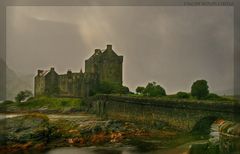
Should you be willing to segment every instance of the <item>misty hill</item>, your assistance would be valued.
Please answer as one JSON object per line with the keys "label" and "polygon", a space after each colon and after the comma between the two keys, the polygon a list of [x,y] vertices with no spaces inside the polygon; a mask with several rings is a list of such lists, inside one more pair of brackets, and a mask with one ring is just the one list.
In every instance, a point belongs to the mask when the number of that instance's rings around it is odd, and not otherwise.
{"label": "misty hill", "polygon": [[7,93],[7,99],[12,100],[16,96],[19,91],[24,90],[29,90],[33,91],[33,79],[34,75],[19,75],[11,69],[8,66],[6,70]]}

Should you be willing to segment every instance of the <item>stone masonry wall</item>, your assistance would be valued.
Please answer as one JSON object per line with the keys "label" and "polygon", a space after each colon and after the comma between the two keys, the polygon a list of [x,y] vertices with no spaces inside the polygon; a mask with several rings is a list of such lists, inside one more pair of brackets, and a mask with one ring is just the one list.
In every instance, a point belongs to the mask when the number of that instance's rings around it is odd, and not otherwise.
{"label": "stone masonry wall", "polygon": [[194,126],[198,122],[203,118],[208,117],[213,117],[211,116],[222,118],[229,120],[233,120],[234,118],[233,108],[234,106],[233,104],[219,103],[212,103],[198,102],[174,101],[158,99],[144,99],[127,97],[115,96],[108,96],[104,95],[102,96],[98,96],[92,103],[94,111],[99,115],[107,118],[118,119],[137,122],[155,126],[159,123],[164,122],[176,127],[182,130],[187,131],[191,131]]}

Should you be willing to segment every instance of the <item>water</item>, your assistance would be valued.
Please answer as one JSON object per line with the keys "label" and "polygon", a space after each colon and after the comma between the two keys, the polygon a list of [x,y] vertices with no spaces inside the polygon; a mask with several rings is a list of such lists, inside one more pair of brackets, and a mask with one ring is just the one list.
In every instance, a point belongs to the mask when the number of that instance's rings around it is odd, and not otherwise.
{"label": "water", "polygon": [[7,118],[11,118],[23,115],[24,114],[0,114],[0,120],[3,119]]}
{"label": "water", "polygon": [[79,148],[75,147],[64,147],[53,149],[43,154],[187,154],[188,150],[188,147],[180,147],[169,149],[163,149],[151,151],[145,152],[140,151],[135,147],[124,145],[126,146],[118,147],[103,147],[105,146],[95,147],[97,146]]}
{"label": "water", "polygon": [[50,150],[44,154],[136,154],[138,153],[134,152],[135,148],[133,147],[127,147],[129,146],[115,148],[113,147],[99,147],[94,146],[90,147],[85,147],[81,148],[73,147],[64,147]]}
{"label": "water", "polygon": [[[51,120],[65,119],[72,120],[79,120],[84,121],[90,119],[96,119],[98,118],[93,115],[83,114],[69,115],[53,114],[47,114],[48,118]],[[0,119],[11,118],[24,115],[25,114],[0,114]]]}

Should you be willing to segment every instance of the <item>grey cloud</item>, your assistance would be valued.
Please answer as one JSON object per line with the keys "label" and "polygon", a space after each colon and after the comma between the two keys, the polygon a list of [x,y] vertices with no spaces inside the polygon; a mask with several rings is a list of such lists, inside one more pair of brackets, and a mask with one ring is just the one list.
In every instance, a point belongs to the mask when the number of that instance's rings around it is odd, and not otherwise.
{"label": "grey cloud", "polygon": [[[69,68],[78,71],[84,64],[84,60],[90,56],[95,48],[105,48],[106,43],[111,43],[118,54],[124,55],[124,83],[133,90],[139,85],[144,85],[153,80],[158,82],[166,88],[168,93],[172,93],[181,90],[189,91],[191,84],[194,80],[203,78],[209,81],[212,90],[223,90],[233,88],[233,9],[226,7],[123,7],[60,7],[24,8],[11,8],[7,17],[9,20],[8,24],[9,30],[7,31],[8,41],[8,65],[15,70],[27,73],[31,73],[40,67],[47,68],[51,65],[55,66],[62,72]],[[12,17],[16,16],[21,19],[21,24],[26,26],[14,27],[13,21],[17,19]],[[17,14],[23,13],[20,15],[13,14],[14,10]]]}

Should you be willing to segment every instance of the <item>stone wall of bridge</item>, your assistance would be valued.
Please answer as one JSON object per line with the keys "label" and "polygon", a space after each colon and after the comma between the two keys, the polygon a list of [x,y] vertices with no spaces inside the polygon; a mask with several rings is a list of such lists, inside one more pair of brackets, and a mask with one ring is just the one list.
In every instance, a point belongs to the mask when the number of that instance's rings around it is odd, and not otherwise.
{"label": "stone wall of bridge", "polygon": [[201,118],[202,119],[209,117],[214,117],[234,121],[235,117],[235,112],[236,105],[234,104],[222,102],[211,102],[201,101],[173,100],[150,98],[126,97],[122,96],[103,95],[95,97],[91,102],[92,110],[100,116],[105,117],[111,119],[117,119],[121,120],[132,121],[142,123],[147,125],[156,126],[162,123],[167,123],[181,130],[186,131],[191,131],[195,127],[197,123],[201,122]]}

